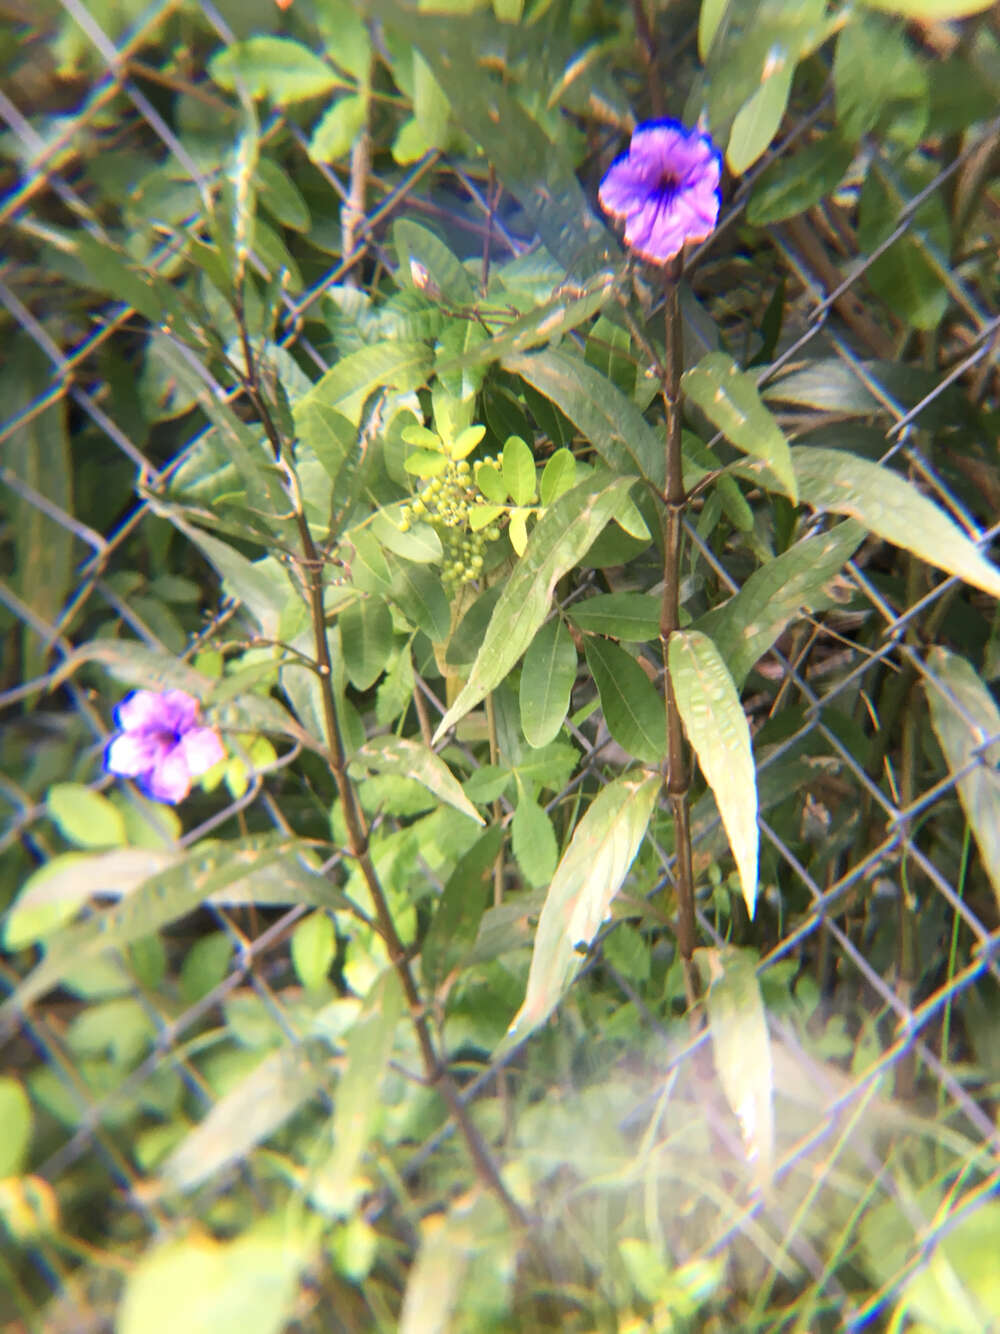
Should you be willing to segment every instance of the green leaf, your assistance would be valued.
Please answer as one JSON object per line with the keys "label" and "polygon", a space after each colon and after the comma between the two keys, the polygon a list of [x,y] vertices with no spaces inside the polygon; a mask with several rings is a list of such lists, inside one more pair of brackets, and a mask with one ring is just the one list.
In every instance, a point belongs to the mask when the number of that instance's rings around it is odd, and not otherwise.
{"label": "green leaf", "polygon": [[500,506],[504,505],[507,499],[507,489],[500,472],[493,464],[481,463],[476,465],[475,472],[476,483],[480,490],[487,499],[495,504]]}
{"label": "green leaf", "polygon": [[699,13],[698,34],[698,52],[702,63],[706,61],[729,4],[729,0],[702,0]]}
{"label": "green leaf", "polygon": [[481,825],[485,823],[473,804],[468,799],[444,760],[423,743],[412,739],[393,736],[379,736],[371,739],[354,752],[351,761],[352,772],[356,766],[373,773],[390,774],[411,779],[419,783],[438,798]]}
{"label": "green leaf", "polygon": [[435,735],[435,742],[500,683],[525,651],[546,618],[556,583],[567,571],[575,566],[604,526],[613,519],[627,497],[634,478],[590,479],[569,491],[544,513],[530,536],[525,553],[505,585],[465,685],[439,725]]}
{"label": "green leaf", "polygon": [[1000,905],[1000,740],[1000,711],[991,693],[967,660],[940,647],[933,647],[927,658],[928,674],[924,685],[931,711],[931,721],[951,773],[964,775],[957,780],[958,794],[966,817],[979,849],[983,864]]}
{"label": "green leaf", "polygon": [[933,21],[961,18],[984,11],[991,7],[992,0],[860,0],[866,7],[883,11],[913,19]]}
{"label": "green leaf", "polygon": [[316,911],[304,918],[296,927],[291,939],[290,948],[293,965],[298,978],[307,991],[323,987],[336,953],[336,937],[333,921],[327,912]]}
{"label": "green leaf", "polygon": [[[72,512],[73,470],[67,426],[68,400],[61,394],[47,408],[38,406],[50,383],[51,367],[42,353],[26,338],[8,338],[0,378],[0,395],[8,425],[21,418],[23,424],[11,430],[3,445],[0,479],[4,484],[4,508],[9,526],[7,541],[13,540],[13,570],[6,566],[14,590],[38,618],[39,628],[25,624],[20,640],[22,657],[18,667],[25,682],[44,673],[48,648],[40,627],[57,623],[74,580],[74,537],[68,526],[55,515]],[[10,486],[16,478],[56,508],[47,514],[39,505]]]}
{"label": "green leaf", "polygon": [[480,144],[502,183],[516,197],[549,253],[572,275],[586,279],[618,252],[614,240],[593,214],[567,155],[546,134],[521,101],[486,65],[478,53],[506,51],[510,31],[486,14],[441,14],[405,8],[391,0],[373,0],[371,10],[385,25],[406,38],[422,55],[451,105],[453,119]]}
{"label": "green leaf", "polygon": [[928,83],[927,71],[906,38],[902,25],[862,11],[846,24],[838,37],[833,68],[837,121],[847,141],[855,142],[877,125],[886,107],[893,103],[919,102],[927,97]]}
{"label": "green leaf", "polygon": [[[936,248],[938,255],[946,257],[950,249],[950,228],[944,201],[936,195],[925,200],[916,211],[908,231],[866,267],[866,280],[875,292],[901,317],[918,329],[931,330],[937,327],[949,306],[950,296],[937,259],[928,252],[928,245]],[[863,249],[873,252],[896,228],[901,210],[909,201],[880,178],[876,170],[871,169],[865,181],[859,203],[858,240]],[[918,186],[921,179],[915,179],[911,185]]]}
{"label": "green leaf", "polygon": [[781,221],[800,214],[833,192],[842,180],[854,156],[854,147],[836,134],[829,134],[791,155],[782,155],[758,177],[747,207],[747,220],[754,225],[760,226]]}
{"label": "green leaf", "polygon": [[984,557],[953,520],[902,477],[892,471],[845,452],[799,445],[791,451],[803,501],[820,510],[828,510],[855,518],[870,531],[936,567],[1000,599],[1000,572]]}
{"label": "green leaf", "polygon": [[576,460],[571,451],[564,447],[556,450],[547,461],[543,470],[540,485],[540,499],[543,507],[551,504],[575,484],[576,476]]}
{"label": "green leaf", "polygon": [[571,604],[567,609],[567,614],[580,629],[627,642],[648,642],[658,638],[661,609],[661,598],[650,594],[614,593],[597,595]]}
{"label": "green leaf", "polygon": [[600,695],[602,709],[610,734],[627,752],[648,763],[658,763],[663,757],[666,747],[664,703],[640,666],[627,652],[609,641],[595,637],[586,639],[585,649],[588,662]]}
{"label": "green leaf", "polygon": [[366,691],[384,671],[394,645],[392,617],[388,607],[381,598],[369,597],[347,607],[340,613],[339,620],[344,665],[350,682],[360,691]]}
{"label": "green leaf", "polygon": [[505,357],[502,364],[507,371],[518,375],[556,405],[576,425],[613,471],[620,473],[636,472],[661,492],[664,484],[664,444],[659,435],[648,425],[635,405],[620,392],[612,382],[577,357],[562,351],[550,348],[539,352]]}
{"label": "green leaf", "polygon": [[783,486],[786,493],[795,504],[798,498],[795,475],[786,438],[772,415],[760,399],[755,376],[751,373],[740,371],[726,353],[714,352],[709,354],[681,378],[682,390],[705,414],[732,444],[753,457],[763,459]]}
{"label": "green leaf", "polygon": [[365,125],[367,106],[367,99],[359,95],[349,95],[340,98],[327,109],[314,128],[308,147],[309,158],[316,163],[332,163],[349,153],[356,138]]}
{"label": "green leaf", "polygon": [[518,802],[511,824],[512,848],[516,859],[528,884],[535,888],[543,888],[549,884],[558,862],[558,847],[550,818],[543,808],[521,786]]}
{"label": "green leaf", "polygon": [[[42,885],[39,896],[45,903],[71,898],[79,904],[81,885],[89,884],[93,893],[115,891],[124,895],[119,903],[52,938],[44,958],[0,1008],[0,1023],[59,984],[77,968],[111,948],[122,948],[187,914],[206,901],[262,905],[305,903],[324,907],[341,902],[329,882],[311,870],[316,855],[300,840],[272,833],[221,843],[207,841],[195,845],[181,858],[138,848],[90,855],[86,862],[63,868],[67,877]],[[160,868],[136,881],[132,870],[142,858],[144,866]],[[27,903],[23,895],[14,910],[38,907],[38,900]],[[116,882],[108,883],[113,870]]]}
{"label": "green leaf", "polygon": [[743,895],[749,915],[753,918],[756,898],[758,861],[757,788],[749,728],[732,678],[718,649],[708,637],[696,631],[679,631],[670,637],[668,649],[669,672],[678,709],[704,776],[714,795],[737,864]]}
{"label": "green leaf", "polygon": [[476,295],[471,278],[462,264],[452,252],[432,231],[408,219],[398,219],[393,225],[393,239],[400,266],[400,278],[435,300],[438,292],[448,306],[462,308],[474,303]]}
{"label": "green leaf", "polygon": [[408,620],[426,633],[433,643],[442,643],[448,638],[451,622],[450,607],[442,586],[439,570],[426,565],[417,565],[395,556],[390,550],[384,555],[390,569],[392,597],[397,607]]}
{"label": "green leaf", "polygon": [[555,616],[541,627],[526,652],[520,680],[519,701],[521,722],[526,740],[532,747],[541,747],[553,740],[560,730],[567,713],[577,668],[576,646],[559,616]]}
{"label": "green leaf", "polygon": [[777,134],[786,110],[794,71],[794,64],[786,64],[763,81],[736,115],[731,129],[726,155],[727,163],[734,174],[742,174],[763,154]]}
{"label": "green leaf", "polygon": [[692,628],[709,636],[719,650],[737,687],[741,688],[752,667],[771,648],[786,626],[804,608],[811,609],[827,584],[843,566],[864,539],[864,528],[848,519],[825,533],[803,539],[753,573],[729,601],[698,619]]}
{"label": "green leaf", "polygon": [[160,1188],[169,1191],[188,1191],[196,1188],[248,1155],[255,1147],[270,1136],[314,1096],[322,1081],[322,1067],[317,1059],[318,1052],[297,1044],[285,1044],[277,1050],[271,1051],[248,1073],[215,1102],[204,1119],[191,1130],[160,1168]]}
{"label": "green leaf", "polygon": [[292,592],[288,576],[271,556],[255,562],[249,560],[233,546],[196,527],[172,512],[169,520],[201,551],[221,576],[225,590],[240,601],[256,621],[263,636],[272,640],[277,638],[280,618]]}
{"label": "green leaf", "polygon": [[577,945],[588,947],[595,937],[639,849],[663,781],[659,774],[619,777],[601,791],[578,824],[556,870],[543,906],[536,932],[525,998],[508,1031],[508,1040],[520,1041],[546,1021],[569,987],[582,961]]}
{"label": "green leaf", "polygon": [[78,265],[77,280],[132,307],[152,323],[158,325],[164,318],[164,307],[161,297],[162,283],[148,272],[140,272],[122,251],[81,230],[73,233],[70,245]]}
{"label": "green leaf", "polygon": [[535,488],[536,478],[534,458],[530,449],[523,439],[512,435],[506,442],[502,456],[502,468],[504,485],[514,504],[519,506],[530,505],[535,499]]}
{"label": "green leaf", "polygon": [[314,399],[333,408],[358,426],[365,401],[379,387],[391,387],[403,392],[415,390],[424,384],[430,372],[433,360],[431,351],[425,343],[402,341],[380,341],[377,345],[363,347],[339,360],[318,382],[303,402]]}
{"label": "green leaf", "polygon": [[259,35],[226,47],[214,55],[209,63],[209,73],[216,83],[229,91],[247,94],[254,98],[268,98],[277,105],[284,106],[329,92],[341,82],[330,66],[307,47],[289,38]]}
{"label": "green leaf", "polygon": [[271,157],[262,157],[257,162],[255,172],[259,201],[277,221],[293,230],[307,233],[311,223],[309,209],[300,191],[287,173]]}
{"label": "green leaf", "polygon": [[356,1192],[355,1176],[368,1143],[375,1117],[380,1107],[380,1087],[385,1069],[391,1056],[404,1001],[396,972],[391,969],[380,975],[365,999],[363,1011],[347,1035],[344,1071],[338,1083],[334,1104],[332,1155],[309,1177],[308,1194],[314,1206],[330,1216],[347,1216],[352,1210]]}
{"label": "green leaf", "polygon": [[716,1071],[727,1099],[740,1124],[748,1159],[754,1164],[757,1185],[765,1186],[770,1179],[774,1152],[773,1079],[770,1042],[764,1005],[756,969],[757,959],[751,951],[727,946],[718,949],[698,949],[695,958],[710,982],[706,1003]]}
{"label": "green leaf", "polygon": [[129,1270],[115,1325],[116,1334],[174,1334],[181,1328],[188,1334],[218,1334],[222,1330],[240,1330],[242,1334],[281,1334],[293,1317],[300,1274],[311,1261],[312,1243],[289,1226],[277,1227],[270,1225],[245,1234],[232,1241],[218,1242],[201,1233],[161,1245],[143,1255]]}
{"label": "green leaf", "polygon": [[460,966],[475,944],[488,897],[487,885],[503,842],[503,829],[495,824],[460,858],[446,884],[421,949],[421,977],[426,987],[435,994]]}
{"label": "green leaf", "polygon": [[56,783],[49,788],[46,799],[48,813],[68,841],[82,848],[116,847],[127,843],[124,819],[121,812],[106,797],[82,784],[72,783]]}
{"label": "green leaf", "polygon": [[11,1076],[1,1076],[0,1081],[0,1123],[3,1127],[3,1134],[0,1138],[0,1180],[19,1175],[24,1168],[32,1131],[32,1114],[30,1101],[21,1083]]}

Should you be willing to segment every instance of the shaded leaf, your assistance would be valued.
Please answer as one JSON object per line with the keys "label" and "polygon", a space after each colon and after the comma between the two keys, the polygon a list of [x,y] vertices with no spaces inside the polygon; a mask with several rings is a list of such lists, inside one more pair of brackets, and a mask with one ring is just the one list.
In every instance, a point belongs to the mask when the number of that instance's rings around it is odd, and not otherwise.
{"label": "shaded leaf", "polygon": [[434,993],[462,963],[475,944],[487,902],[487,884],[503,842],[503,829],[495,824],[461,857],[447,881],[421,949],[421,974],[424,984]]}
{"label": "shaded leaf", "polygon": [[663,757],[666,747],[665,718],[663,701],[635,659],[619,646],[600,638],[589,638],[585,644],[586,657],[600,694],[602,710],[611,736],[629,753],[649,763],[658,763]]}
{"label": "shaded leaf", "polygon": [[647,642],[658,638],[662,599],[652,594],[613,593],[601,594],[571,604],[567,609],[567,614],[580,629],[628,642]]}
{"label": "shaded leaf", "polygon": [[757,790],[749,727],[732,678],[715,644],[705,635],[695,631],[679,631],[670,637],[668,649],[669,671],[678,710],[704,776],[714,796],[737,864],[743,896],[752,919],[756,902],[758,858]]}
{"label": "shaded leaf", "polygon": [[518,802],[511,825],[512,847],[516,859],[529,885],[535,888],[541,888],[549,884],[558,862],[558,846],[550,818],[543,808],[521,786]]}
{"label": "shaded leaf", "polygon": [[521,723],[526,739],[532,747],[543,747],[557,735],[567,714],[577,666],[576,648],[560,617],[556,616],[542,626],[527,649],[520,680],[519,699]]}
{"label": "shaded leaf", "polygon": [[[459,308],[470,305],[475,301],[476,295],[470,276],[456,256],[432,231],[409,219],[397,219],[393,227],[393,239],[401,267],[401,278],[435,300],[438,292],[448,305]],[[424,274],[431,282],[419,281]]]}
{"label": "shaded leaf", "polygon": [[392,616],[386,603],[379,597],[367,597],[345,608],[339,615],[343,661],[349,680],[360,691],[366,691],[384,671],[394,646]]}

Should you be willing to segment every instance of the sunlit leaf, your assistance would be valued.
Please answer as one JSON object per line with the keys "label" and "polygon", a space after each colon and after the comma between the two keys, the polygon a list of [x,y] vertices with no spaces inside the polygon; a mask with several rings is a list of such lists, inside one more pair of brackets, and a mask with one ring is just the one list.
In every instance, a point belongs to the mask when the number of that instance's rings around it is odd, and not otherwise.
{"label": "sunlit leaf", "polygon": [[297,925],[291,939],[290,950],[295,971],[303,986],[308,990],[314,990],[322,985],[326,978],[336,953],[336,935],[332,919],[326,912],[316,911],[305,918]]}
{"label": "sunlit leaf", "polygon": [[802,500],[816,508],[854,517],[876,535],[996,597],[1000,597],[1000,572],[984,557],[953,520],[902,477],[892,471],[845,452],[799,445],[792,452]]}
{"label": "sunlit leaf", "polygon": [[774,1148],[773,1079],[770,1042],[764,1006],[756,970],[757,961],[753,952],[726,946],[720,949],[697,950],[696,958],[708,975],[709,986],[706,1003],[716,1071],[727,1099],[740,1124],[748,1159],[753,1163],[757,1182],[764,1186],[770,1179]]}
{"label": "sunlit leaf", "polygon": [[340,81],[330,66],[301,43],[285,37],[258,35],[222,48],[209,62],[209,72],[216,83],[230,91],[245,92],[252,97],[267,97],[277,105],[286,105],[320,95],[336,87]]}
{"label": "sunlit leaf", "polygon": [[370,596],[342,610],[339,618],[343,660],[348,677],[357,690],[366,691],[384,671],[394,644],[392,617],[388,607],[382,599]]}
{"label": "sunlit leaf", "polygon": [[443,801],[481,825],[485,822],[465,794],[443,759],[421,742],[412,739],[393,736],[379,736],[371,739],[352,756],[352,766],[359,766],[372,773],[393,774],[415,780]]}
{"label": "sunlit leaf", "polygon": [[927,658],[928,674],[924,685],[931,711],[931,720],[951,773],[960,775],[957,784],[961,804],[981,854],[982,861],[1000,904],[1000,711],[990,691],[966,659],[941,647],[933,647]]}
{"label": "sunlit leaf", "polygon": [[727,163],[734,174],[742,174],[763,154],[777,134],[787,106],[794,70],[794,65],[786,64],[764,80],[736,115],[730,133],[726,154]]}
{"label": "sunlit leaf", "polygon": [[393,225],[393,238],[400,264],[402,278],[435,300],[442,298],[450,306],[460,308],[473,304],[476,294],[470,277],[463,265],[447,246],[431,231],[410,219],[400,218]]}
{"label": "sunlit leaf", "polygon": [[367,107],[365,98],[360,95],[349,95],[339,99],[331,105],[316,124],[309,143],[308,152],[312,161],[318,163],[331,163],[349,153],[356,138],[365,124]]}
{"label": "sunlit leaf", "polygon": [[864,538],[864,528],[848,519],[825,533],[803,539],[750,575],[740,590],[724,604],[698,619],[692,627],[709,636],[717,646],[737,687],[741,687],[752,667],[773,645],[785,627],[802,609],[811,607],[829,582],[851,556]]}
{"label": "sunlit leaf", "polygon": [[504,447],[502,457],[502,469],[504,485],[514,504],[520,506],[531,504],[535,500],[536,478],[534,458],[530,449],[523,439],[511,435]]}
{"label": "sunlit leaf", "polygon": [[714,795],[735,858],[747,911],[753,917],[756,899],[758,859],[757,788],[749,728],[733,679],[717,647],[707,636],[696,631],[679,631],[670,637],[668,652],[670,677],[679,712],[703,774]]}
{"label": "sunlit leaf", "polygon": [[49,788],[46,799],[47,811],[67,840],[79,847],[92,848],[120,846],[126,842],[124,818],[119,810],[102,794],[80,783],[56,783]]}
{"label": "sunlit leaf", "polygon": [[353,423],[358,424],[364,404],[374,389],[389,386],[405,392],[423,386],[430,371],[433,359],[430,348],[426,344],[409,341],[382,341],[375,345],[362,348],[340,359],[315,385],[309,396],[334,408]]}
{"label": "sunlit leaf", "polygon": [[748,372],[741,372],[726,353],[715,352],[709,354],[682,377],[682,389],[729,441],[743,451],[766,462],[793,502],[797,500],[796,482],[787,441],[777,422],[761,400],[754,375]]}
{"label": "sunlit leaf", "polygon": [[512,850],[528,884],[535,888],[541,888],[549,884],[558,860],[558,846],[550,818],[541,806],[521,788],[511,827]]}
{"label": "sunlit leaf", "polygon": [[583,959],[577,948],[589,946],[609,912],[612,900],[624,881],[645,834],[662,782],[660,774],[618,777],[598,794],[577,826],[553,877],[538,923],[525,998],[508,1031],[511,1038],[520,1041],[547,1019],[568,989]]}
{"label": "sunlit leaf", "polygon": [[634,478],[589,480],[568,491],[544,513],[529,538],[527,549],[503,589],[464,687],[436,729],[435,742],[500,683],[530,644],[547,615],[555,585],[566,571],[574,566],[627,497]]}

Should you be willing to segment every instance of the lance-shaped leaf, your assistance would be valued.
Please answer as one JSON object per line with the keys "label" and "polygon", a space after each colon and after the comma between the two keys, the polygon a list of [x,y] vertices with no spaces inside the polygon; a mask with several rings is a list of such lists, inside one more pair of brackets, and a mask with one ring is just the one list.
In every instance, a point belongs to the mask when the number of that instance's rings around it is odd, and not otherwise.
{"label": "lance-shaped leaf", "polygon": [[951,519],[907,480],[890,470],[845,452],[799,445],[791,452],[802,498],[812,506],[856,518],[872,532],[935,566],[1000,599],[1000,573]]}
{"label": "lance-shaped leaf", "polygon": [[[864,537],[864,528],[849,519],[825,533],[801,540],[750,576],[738,593],[723,605],[700,618],[693,627],[711,637],[726,663],[737,687],[741,687],[752,667],[773,645],[785,627],[804,607],[811,608],[823,589],[855,551]],[[601,599],[595,598],[581,604],[584,608]]]}
{"label": "lance-shaped leaf", "polygon": [[553,877],[538,923],[525,998],[509,1029],[509,1037],[519,1041],[547,1019],[569,987],[582,960],[577,947],[588,948],[609,911],[611,901],[623,883],[644,837],[662,781],[660,774],[621,777],[602,790],[579,823]]}
{"label": "lance-shaped leaf", "polygon": [[440,723],[433,740],[437,740],[500,683],[528,647],[547,615],[554,587],[563,574],[576,565],[608,522],[627,506],[632,477],[585,481],[560,497],[540,519],[493,612],[480,649],[463,689]]}
{"label": "lance-shaped leaf", "polygon": [[373,773],[390,774],[415,780],[437,797],[481,825],[485,823],[444,761],[426,745],[411,739],[387,735],[373,738],[354,753],[351,762],[352,772],[358,765]]}
{"label": "lance-shaped leaf", "polygon": [[594,637],[585,642],[586,657],[598,689],[606,723],[612,737],[631,754],[649,763],[659,763],[666,750],[665,716],[663,702],[638,662],[619,646],[606,640]]}
{"label": "lance-shaped leaf", "polygon": [[636,472],[658,490],[662,490],[665,478],[664,449],[662,438],[645,420],[637,407],[605,376],[578,357],[557,349],[549,348],[542,351],[504,357],[502,363],[504,369],[518,375],[556,405],[582,432],[609,466],[618,473]]}
{"label": "lance-shaped leaf", "polygon": [[425,383],[431,369],[433,358],[430,348],[423,342],[384,340],[375,345],[363,347],[345,356],[328,371],[301,402],[304,406],[312,398],[335,409],[355,425],[359,424],[364,404],[374,390],[384,386],[406,391],[417,389]]}
{"label": "lance-shaped leaf", "polygon": [[577,654],[573,641],[560,618],[556,615],[538,631],[527,651],[521,676],[519,698],[521,721],[526,739],[532,747],[543,747],[557,735],[567,714],[577,666]]}
{"label": "lance-shaped leaf", "polygon": [[696,631],[680,631],[670,637],[668,652],[669,673],[679,711],[703,774],[714,795],[737,865],[744,899],[751,918],[755,908],[758,858],[757,791],[749,728],[733,679],[717,647],[707,636]]}
{"label": "lance-shaped leaf", "polygon": [[770,1177],[774,1144],[772,1059],[766,1015],[756,970],[757,961],[752,952],[728,946],[719,949],[696,950],[697,961],[708,975],[709,988],[706,1003],[716,1070],[725,1095],[740,1124],[748,1157],[754,1165],[758,1183],[764,1185]]}
{"label": "lance-shaped leaf", "polygon": [[797,502],[796,478],[787,441],[777,422],[760,398],[754,373],[741,372],[729,356],[721,352],[712,352],[682,376],[682,389],[689,399],[696,404],[731,443],[744,452],[766,462],[793,502]]}
{"label": "lance-shaped leaf", "polygon": [[[108,853],[94,854],[99,873],[89,884],[124,895],[120,902],[80,924],[66,929],[51,941],[43,959],[0,1008],[0,1025],[10,1019],[13,1009],[24,1008],[58,984],[83,963],[112,948],[123,948],[190,912],[204,902],[281,904],[309,903],[315,906],[330,906],[339,901],[334,887],[314,870],[315,854],[305,842],[278,833],[225,842],[207,841],[196,845],[184,856],[136,883],[134,865],[123,858],[127,850],[117,850],[117,861]],[[87,876],[81,864],[65,868],[67,878],[49,881],[41,887],[46,903],[73,896],[72,880]],[[114,885],[109,882],[110,871],[122,877]],[[147,865],[152,865],[149,852],[144,853]]]}
{"label": "lance-shaped leaf", "polygon": [[574,603],[567,608],[567,614],[580,629],[623,641],[642,643],[658,638],[661,612],[661,598],[652,594],[612,593],[596,595]]}
{"label": "lance-shaped leaf", "polygon": [[1000,905],[1000,725],[1000,712],[990,692],[967,660],[936,646],[927,657],[929,675],[925,683],[933,727],[951,772],[962,774],[957,783],[961,803]]}
{"label": "lance-shaped leaf", "polygon": [[247,1155],[298,1111],[314,1094],[322,1082],[323,1070],[317,1059],[319,1052],[304,1045],[287,1045],[268,1053],[260,1063],[214,1104],[208,1114],[180,1143],[167,1158],[160,1171],[161,1187],[168,1190],[191,1190]]}
{"label": "lance-shaped leaf", "polygon": [[433,232],[409,219],[397,219],[393,226],[393,238],[402,271],[400,277],[433,298],[456,307],[471,305],[476,300],[476,292],[469,274],[455,255]]}

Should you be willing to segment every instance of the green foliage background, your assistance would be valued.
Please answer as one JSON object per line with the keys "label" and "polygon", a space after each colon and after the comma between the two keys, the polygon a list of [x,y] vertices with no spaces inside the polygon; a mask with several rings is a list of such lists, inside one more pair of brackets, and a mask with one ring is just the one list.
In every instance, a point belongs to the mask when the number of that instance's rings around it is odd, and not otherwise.
{"label": "green foliage background", "polygon": [[[562,0],[439,3],[68,1],[12,6],[2,41],[2,529],[2,1033],[0,1089],[0,1316],[4,1329],[229,1330],[968,1330],[999,1328],[1000,842],[997,573],[986,550],[999,514],[1000,22],[983,3],[737,0],[621,5]],[[709,129],[727,157],[720,228],[684,259],[684,545],[676,572],[664,547],[663,295],[656,276],[630,261],[596,207],[596,185],[637,121],[666,114]],[[114,704],[132,687],[188,689],[225,739],[229,758],[175,811],[102,773]],[[665,672],[696,757],[688,793],[698,948],[686,967],[679,947],[680,807],[663,792]],[[660,651],[663,582],[679,578],[682,626]]]}

